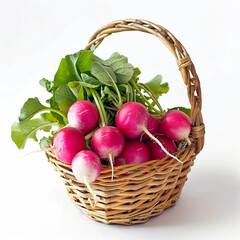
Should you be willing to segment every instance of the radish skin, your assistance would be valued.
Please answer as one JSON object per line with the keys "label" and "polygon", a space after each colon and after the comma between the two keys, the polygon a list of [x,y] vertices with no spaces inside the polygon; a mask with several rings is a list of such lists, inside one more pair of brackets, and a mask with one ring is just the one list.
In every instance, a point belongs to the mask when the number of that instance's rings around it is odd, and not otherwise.
{"label": "radish skin", "polygon": [[56,133],[53,139],[53,146],[55,153],[56,157],[61,161],[67,164],[71,164],[74,157],[77,153],[81,151],[86,149],[86,142],[84,136],[81,131],[75,128],[71,127],[65,127],[60,130],[60,131]]}
{"label": "radish skin", "polygon": [[67,116],[69,123],[68,125],[76,128],[82,131],[83,134],[85,135],[89,133],[97,127],[99,120],[99,113],[97,107],[92,103],[88,101],[84,100],[80,100],[80,101],[75,102],[69,109]]}
{"label": "radish skin", "polygon": [[138,164],[146,162],[151,160],[151,157],[148,149],[145,144],[138,140],[127,140],[125,144],[124,148],[122,152],[117,159],[115,166],[117,166],[125,164]]}
{"label": "radish skin", "polygon": [[191,142],[189,138],[189,135],[191,131],[191,121],[189,117],[184,113],[178,110],[170,110],[162,119],[160,125],[161,130],[164,135],[170,139],[178,141],[181,140],[185,140],[187,141],[190,146]]}
{"label": "radish skin", "polygon": [[149,118],[149,114],[146,108],[141,104],[137,102],[128,102],[130,103],[125,103],[118,111],[116,115],[115,121],[115,125],[122,131],[126,138],[133,139],[135,139],[139,137],[144,133],[143,128],[147,126],[148,118]]}
{"label": "radish skin", "polygon": [[122,133],[118,128],[111,126],[106,126],[99,128],[93,135],[91,141],[91,145],[92,149],[100,158],[105,160],[109,160],[112,170],[112,179],[113,181],[114,169],[114,158],[118,156],[122,151],[124,147],[125,143],[125,141],[124,137]]}
{"label": "radish skin", "polygon": [[[166,157],[166,153],[162,150],[156,142],[152,140],[151,140],[145,145],[147,146],[149,150],[151,155],[151,159],[154,160],[159,159],[159,160],[165,157]],[[170,153],[172,153],[177,152],[177,148],[173,140],[168,139],[168,138],[163,135],[159,134],[155,135],[155,136],[162,144],[166,150]]]}

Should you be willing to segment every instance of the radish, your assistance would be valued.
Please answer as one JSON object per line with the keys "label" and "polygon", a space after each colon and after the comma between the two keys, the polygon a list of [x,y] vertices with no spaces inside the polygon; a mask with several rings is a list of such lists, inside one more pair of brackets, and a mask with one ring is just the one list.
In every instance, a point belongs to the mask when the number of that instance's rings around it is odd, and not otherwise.
{"label": "radish", "polygon": [[76,154],[82,150],[86,150],[86,143],[85,138],[81,131],[75,128],[71,127],[65,127],[56,133],[53,139],[53,149],[55,150],[55,154],[58,159],[63,162],[69,164],[71,164],[73,159]]}
{"label": "radish", "polygon": [[[97,201],[96,196],[93,191],[90,185],[90,183],[94,182],[99,176],[101,172],[101,162],[98,156],[93,152],[89,150],[83,150],[76,154],[72,162],[72,170],[74,175],[78,181],[85,184],[89,191],[92,195],[94,199],[96,204]],[[89,202],[93,208],[94,206],[89,198]]]}
{"label": "radish", "polygon": [[176,110],[172,110],[168,112],[167,112],[162,119],[160,123],[160,127],[163,134],[167,137],[173,140],[187,140],[187,141],[190,146],[191,142],[190,140],[189,137],[188,137],[191,131],[191,121],[189,117],[184,113],[182,111]]}
{"label": "radish", "polygon": [[97,107],[92,103],[88,101],[84,100],[80,100],[80,101],[75,102],[69,109],[67,116],[69,122],[69,126],[75,127],[82,131],[83,134],[85,135],[89,133],[93,130],[95,129],[98,124],[99,118],[99,113]]}
{"label": "radish", "polygon": [[127,141],[126,142],[124,148],[122,152],[117,159],[118,161],[115,165],[132,164],[138,164],[146,162],[151,160],[150,154],[148,149],[145,144],[138,140],[129,140]]}
{"label": "radish", "polygon": [[108,159],[112,168],[112,181],[114,172],[113,164],[114,158],[118,156],[122,151],[124,147],[125,141],[124,137],[122,133],[118,128],[111,126],[105,126],[100,128],[94,133],[92,137],[91,144],[92,149],[100,158],[104,159]]}
{"label": "radish", "polygon": [[[146,144],[149,150],[151,155],[151,159],[154,160],[159,159],[159,160],[165,157],[166,155],[166,154],[158,144],[152,140],[151,140]],[[177,152],[177,148],[173,140],[168,139],[168,138],[163,135],[159,134],[157,134],[156,137],[162,144],[166,150],[170,153],[172,153]]]}
{"label": "radish", "polygon": [[116,115],[115,121],[115,125],[122,131],[126,138],[133,139],[140,137],[144,132],[145,128],[147,132],[147,124],[149,116],[147,109],[141,104],[136,102],[128,102],[123,105],[118,111]]}
{"label": "radish", "polygon": [[[153,134],[157,133],[159,125],[159,120],[154,116],[150,114],[149,115],[147,124],[147,128],[150,133]],[[141,136],[141,140],[148,140],[151,138],[145,133]]]}
{"label": "radish", "polygon": [[148,131],[147,127],[147,123],[149,115],[147,108],[145,108],[142,104],[135,102],[128,102],[123,105],[118,111],[116,115],[115,121],[115,125],[123,132],[126,137],[132,139],[140,137],[144,132],[152,139],[156,141],[166,154],[167,154],[181,163],[182,163],[180,160],[171,154],[167,152],[167,151],[158,139],[156,138]]}

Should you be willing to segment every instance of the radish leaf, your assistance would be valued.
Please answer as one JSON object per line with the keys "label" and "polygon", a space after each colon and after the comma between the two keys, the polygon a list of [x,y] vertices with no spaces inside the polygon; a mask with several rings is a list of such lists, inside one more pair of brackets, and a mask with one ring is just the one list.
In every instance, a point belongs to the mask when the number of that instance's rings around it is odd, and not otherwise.
{"label": "radish leaf", "polygon": [[41,138],[39,144],[41,149],[46,149],[50,147],[50,142],[49,138],[48,138],[44,136],[42,139]]}
{"label": "radish leaf", "polygon": [[79,101],[80,100],[88,100],[88,98],[86,90],[85,91],[84,87],[80,86],[82,87],[80,88],[77,100]]}
{"label": "radish leaf", "polygon": [[112,54],[108,60],[106,60],[106,61],[113,70],[117,78],[117,83],[120,84],[126,83],[130,80],[134,73],[134,67],[130,64],[128,62],[128,58],[116,52]]}
{"label": "radish leaf", "polygon": [[47,88],[45,89],[49,92],[52,92],[52,82],[44,78],[42,78],[39,82],[42,87]]}
{"label": "radish leaf", "polygon": [[40,118],[33,119],[26,121],[18,123],[14,123],[11,128],[11,137],[12,139],[19,149],[23,149],[26,143],[27,139],[33,139],[37,141],[36,133],[38,130],[42,130],[48,132],[49,132],[52,127],[52,126],[56,126],[59,124],[55,121],[51,121],[56,119],[49,115],[51,115],[51,113],[45,113],[40,116]]}
{"label": "radish leaf", "polygon": [[93,62],[92,58],[93,52],[94,51],[85,50],[81,50],[78,59],[76,63],[76,66],[80,73],[89,72],[91,69]]}
{"label": "radish leaf", "polygon": [[42,105],[37,97],[33,98],[30,98],[26,101],[21,109],[21,114],[20,112],[19,120],[20,122],[25,121],[30,119],[36,114],[42,111],[45,111],[49,109],[49,108]]}
{"label": "radish leaf", "polygon": [[139,68],[135,68],[133,69],[134,71],[133,75],[131,79],[135,82],[137,83],[139,79],[139,74],[140,76],[141,72]]}
{"label": "radish leaf", "polygon": [[64,85],[71,81],[79,81],[80,79],[80,77],[76,68],[76,63],[79,56],[80,52],[77,52],[77,53],[70,55],[65,56],[61,61],[58,69],[54,77],[54,83],[53,87],[56,88],[62,85]]}
{"label": "radish leaf", "polygon": [[99,57],[93,54],[92,56],[92,60],[95,62],[97,62],[105,66],[109,66],[107,62]]}
{"label": "radish leaf", "polygon": [[77,99],[75,95],[72,92],[68,86],[69,85],[60,85],[56,90],[54,94],[54,99],[56,103],[57,103],[60,110],[61,111],[66,114],[69,108],[73,103],[77,101]]}
{"label": "radish leaf", "polygon": [[81,73],[82,81],[83,82],[80,82],[81,85],[85,87],[92,88],[97,88],[101,86],[102,85],[103,85],[100,81],[95,78],[88,75],[84,73],[82,75]]}
{"label": "radish leaf", "polygon": [[148,86],[157,98],[163,94],[168,92],[169,90],[169,88],[168,83],[162,83],[162,76],[160,75],[158,75],[153,78],[153,79],[146,83],[144,84]]}
{"label": "radish leaf", "polygon": [[113,82],[117,82],[116,76],[115,75],[113,71],[110,67],[102,65],[102,64],[98,62],[94,62],[91,69],[91,74],[95,77],[102,83],[108,86],[112,86],[113,84]]}

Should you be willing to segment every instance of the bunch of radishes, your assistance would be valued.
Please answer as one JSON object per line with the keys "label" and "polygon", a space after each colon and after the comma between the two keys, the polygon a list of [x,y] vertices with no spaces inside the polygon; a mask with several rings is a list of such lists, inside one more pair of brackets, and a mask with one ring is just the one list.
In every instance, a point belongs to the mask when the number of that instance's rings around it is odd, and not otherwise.
{"label": "bunch of radishes", "polygon": [[[160,121],[154,116],[149,114],[147,108],[139,102],[129,102],[123,105],[118,111],[115,117],[115,126],[103,126],[99,128],[99,113],[97,107],[92,103],[86,100],[82,100],[74,103],[70,108],[67,115],[69,124],[56,133],[53,139],[53,148],[58,159],[63,162],[72,165],[72,170],[77,180],[83,183],[92,191],[89,184],[95,181],[99,176],[101,172],[101,160],[106,160],[112,168],[112,180],[114,175],[114,166],[126,164],[140,164],[152,160],[161,159],[168,155],[174,158],[180,162],[182,162],[171,154],[176,152],[177,148],[174,141],[185,140],[190,144],[189,136],[191,129],[191,123],[189,117],[183,112],[176,110],[172,110],[166,113]],[[86,144],[86,139],[90,139],[90,144]]]}
{"label": "bunch of radishes", "polygon": [[[57,158],[65,164],[71,164],[73,173],[78,181],[84,183],[96,202],[96,197],[90,185],[98,178],[101,172],[101,164],[107,163],[112,169],[112,181],[114,177],[114,167],[127,164],[139,164],[154,160],[162,159],[167,155],[182,163],[173,153],[177,151],[176,143],[184,139],[187,144],[192,144],[188,137],[191,130],[191,123],[189,118],[183,111],[189,114],[190,109],[175,107],[179,110],[170,110],[166,113],[159,103],[158,98],[169,91],[168,83],[162,83],[162,76],[158,75],[146,83],[139,83],[139,76],[141,71],[128,62],[128,58],[116,52],[111,55],[106,61],[94,55],[94,47],[90,50],[82,50],[74,54],[66,55],[61,62],[52,82],[44,78],[39,83],[52,95],[46,102],[47,106],[41,103],[37,97],[28,99],[21,109],[19,120],[12,125],[11,132],[12,139],[19,149],[24,148],[27,140],[32,139],[39,142],[41,148],[45,151],[50,148],[54,151]],[[37,135],[40,129],[47,132],[49,136],[43,136],[41,140]],[[55,126],[60,129],[55,135]]]}

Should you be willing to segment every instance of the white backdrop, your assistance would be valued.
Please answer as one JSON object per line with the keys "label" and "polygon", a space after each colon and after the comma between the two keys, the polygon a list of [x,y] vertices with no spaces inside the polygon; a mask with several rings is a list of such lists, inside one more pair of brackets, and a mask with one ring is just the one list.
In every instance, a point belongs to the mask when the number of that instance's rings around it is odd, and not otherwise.
{"label": "white backdrop", "polygon": [[[0,85],[1,123],[3,135],[1,139],[1,162],[0,185],[1,189],[0,208],[1,228],[0,239],[147,239],[152,238],[177,239],[239,239],[240,207],[240,183],[239,124],[239,111],[240,107],[239,94],[239,25],[240,19],[239,15],[240,5],[239,1],[228,0],[192,1],[188,0],[176,1],[144,1],[140,0],[126,1],[94,0],[90,1],[24,0],[0,0]],[[201,82],[203,102],[203,115],[206,128],[206,136],[205,147],[196,160],[177,205],[144,224],[127,227],[113,225],[109,226],[90,220],[71,203],[57,174],[46,160],[43,153],[36,153],[20,159],[24,153],[38,149],[38,145],[31,141],[27,143],[25,150],[19,151],[10,138],[11,124],[17,120],[21,107],[28,97],[38,96],[41,100],[47,97],[45,91],[37,82],[43,77],[52,80],[62,57],[84,48],[92,34],[100,27],[112,21],[127,18],[140,18],[152,21],[165,27],[176,36],[188,51],[195,66]],[[187,93],[174,59],[166,47],[154,37],[146,34],[133,32],[115,34],[104,41],[96,52],[100,57],[107,58],[115,50],[127,56],[132,64],[142,70],[141,81],[146,81],[160,73],[170,85],[170,92],[159,100],[165,108],[178,105],[188,106]]]}

